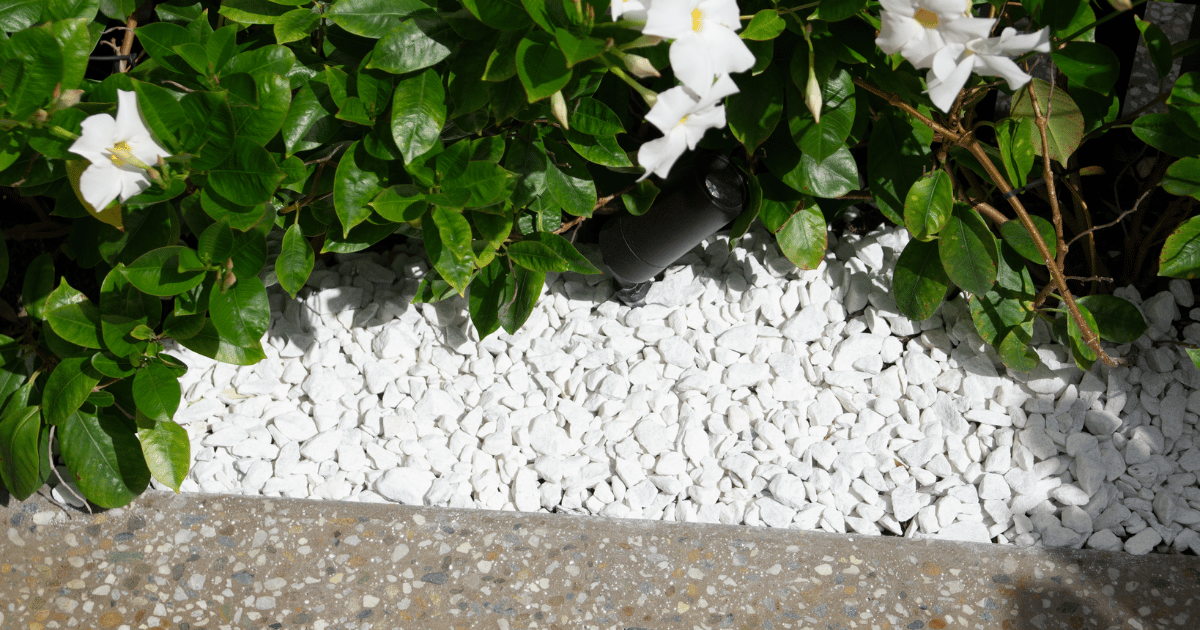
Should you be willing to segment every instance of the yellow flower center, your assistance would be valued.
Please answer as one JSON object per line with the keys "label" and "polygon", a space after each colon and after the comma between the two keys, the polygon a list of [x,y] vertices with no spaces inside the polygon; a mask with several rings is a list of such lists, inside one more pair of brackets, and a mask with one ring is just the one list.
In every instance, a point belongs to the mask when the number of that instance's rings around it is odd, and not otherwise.
{"label": "yellow flower center", "polygon": [[703,26],[704,14],[699,8],[692,10],[692,30],[697,33],[700,32]]}
{"label": "yellow flower center", "polygon": [[683,116],[679,121],[676,126],[676,128],[685,125],[689,117],[690,116]]}
{"label": "yellow flower center", "polygon": [[940,24],[938,14],[925,8],[919,8],[914,15],[915,22],[916,21],[923,26],[930,29],[937,28]]}
{"label": "yellow flower center", "polygon": [[129,165],[139,168],[149,170],[150,166],[138,159],[132,152],[126,141],[122,141],[116,143],[113,147],[109,149],[111,162],[118,167]]}

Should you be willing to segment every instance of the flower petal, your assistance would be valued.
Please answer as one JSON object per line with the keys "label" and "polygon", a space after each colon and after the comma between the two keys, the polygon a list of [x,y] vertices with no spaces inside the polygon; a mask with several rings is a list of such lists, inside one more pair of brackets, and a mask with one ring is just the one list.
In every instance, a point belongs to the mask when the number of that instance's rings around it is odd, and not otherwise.
{"label": "flower petal", "polygon": [[924,28],[909,16],[905,16],[884,10],[881,14],[881,26],[880,33],[874,42],[887,54],[893,54],[899,51],[915,38],[923,37]]}
{"label": "flower petal", "polygon": [[976,55],[975,73],[985,76],[1000,76],[1006,80],[1010,89],[1018,90],[1031,80],[1031,76],[1023,71],[1013,60],[1005,56],[993,55]]}
{"label": "flower petal", "polygon": [[723,128],[726,123],[725,109],[722,105],[704,109],[689,115],[687,120],[682,127],[689,150],[694,149],[709,128]]}
{"label": "flower petal", "polygon": [[127,143],[134,156],[147,165],[154,166],[157,162],[159,156],[166,158],[172,155],[159,145],[150,136],[140,136],[129,140]]}
{"label": "flower petal", "polygon": [[1016,30],[1010,27],[1004,30],[999,38],[998,45],[992,50],[997,54],[1001,54],[1013,57],[1019,56],[1031,51],[1044,52],[1050,52],[1050,40],[1049,27],[1044,28],[1037,32],[1025,34],[1017,34]]}
{"label": "flower petal", "polygon": [[109,162],[104,152],[116,142],[117,123],[113,117],[107,114],[97,114],[88,117],[81,122],[81,130],[80,137],[74,141],[68,150],[94,162]]}
{"label": "flower petal", "polygon": [[938,108],[947,114],[969,77],[977,56],[971,56],[962,61],[944,80],[940,80],[933,76],[932,72],[927,75],[927,92],[930,98]]}
{"label": "flower petal", "polygon": [[116,119],[117,127],[116,135],[118,141],[128,141],[140,136],[150,136],[150,132],[143,121],[139,112],[136,93],[130,91],[118,90],[118,110]]}
{"label": "flower petal", "polygon": [[665,134],[675,128],[680,122],[695,106],[696,100],[689,95],[684,87],[678,86],[658,94],[656,103],[644,118]]}
{"label": "flower petal", "polygon": [[706,27],[722,25],[735,31],[741,29],[740,10],[735,0],[701,0],[697,6],[704,14],[706,22]]}
{"label": "flower petal", "polygon": [[744,42],[733,30],[722,27],[716,27],[711,29],[706,29],[704,39],[707,46],[707,53],[712,62],[712,71],[717,75],[739,72],[744,72],[752,68],[757,59]]}
{"label": "flower petal", "polygon": [[919,0],[915,5],[940,14],[941,19],[951,18],[957,16],[961,16],[964,12],[969,10],[970,6],[966,0]]}
{"label": "flower petal", "polygon": [[638,164],[648,171],[639,179],[644,179],[652,173],[662,178],[666,178],[675,162],[683,155],[687,148],[686,140],[682,131],[677,131],[660,138],[644,143],[638,151]]}
{"label": "flower petal", "polygon": [[80,177],[80,192],[83,197],[96,213],[103,211],[122,191],[122,172],[107,160],[95,162],[84,170]]}
{"label": "flower petal", "polygon": [[121,189],[120,196],[120,200],[124,202],[146,189],[150,187],[151,183],[144,171],[131,172],[120,168],[121,175],[120,180]]}
{"label": "flower petal", "polygon": [[671,44],[669,51],[669,58],[677,79],[686,86],[698,94],[704,94],[709,91],[716,76],[712,59],[705,38],[690,32],[684,36],[677,39]]}
{"label": "flower petal", "polygon": [[996,21],[995,19],[969,17],[956,19],[944,24],[938,29],[946,40],[961,43],[965,43],[976,39],[987,38],[990,34],[992,28]]}
{"label": "flower petal", "polygon": [[880,0],[881,6],[884,12],[893,13],[897,17],[901,16],[911,18],[915,13],[915,7],[913,2],[905,0]]}
{"label": "flower petal", "polygon": [[739,88],[732,78],[727,74],[722,74],[717,79],[706,94],[702,94],[693,109],[698,110],[708,107],[718,102],[726,97],[739,92]]}
{"label": "flower petal", "polygon": [[641,31],[645,34],[660,36],[669,39],[674,39],[689,33],[693,34],[691,12],[696,6],[696,0],[655,0],[647,11],[646,24]]}

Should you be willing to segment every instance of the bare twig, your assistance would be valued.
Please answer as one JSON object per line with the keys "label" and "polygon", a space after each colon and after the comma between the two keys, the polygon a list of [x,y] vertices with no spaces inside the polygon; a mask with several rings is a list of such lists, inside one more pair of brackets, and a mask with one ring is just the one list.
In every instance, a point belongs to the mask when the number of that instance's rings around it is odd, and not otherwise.
{"label": "bare twig", "polygon": [[[126,31],[119,55],[130,55],[132,49],[136,27],[138,23],[136,10],[129,17],[126,24]],[[128,61],[119,61],[118,72],[122,73],[127,72],[129,68]]]}
{"label": "bare twig", "polygon": [[1047,191],[1058,244],[1055,259],[1056,264],[1060,267],[1063,265],[1068,248],[1064,240],[1062,222],[1062,217],[1057,195],[1050,154],[1047,129],[1053,91],[1053,83],[1047,100],[1048,111],[1043,114],[1034,87],[1034,82],[1030,82],[1027,89],[1035,117],[1035,123],[1039,132],[1041,143],[1043,163],[1043,178]]}
{"label": "bare twig", "polygon": [[176,82],[167,80],[162,80],[161,83],[174,86],[184,91],[190,93],[195,91]]}
{"label": "bare twig", "polygon": [[904,102],[899,95],[886,92],[862,79],[855,77],[854,84],[885,100],[890,104],[913,116],[950,141],[958,141],[961,137],[959,133],[947,129],[923,114],[910,105]]}
{"label": "bare twig", "polygon": [[1114,220],[1108,223],[1092,227],[1077,235],[1066,244],[1069,246],[1081,238],[1096,231],[1117,225],[1128,215],[1136,211],[1141,204],[1143,200],[1147,198],[1153,191],[1153,189],[1144,192],[1137,200],[1131,208],[1123,212]]}

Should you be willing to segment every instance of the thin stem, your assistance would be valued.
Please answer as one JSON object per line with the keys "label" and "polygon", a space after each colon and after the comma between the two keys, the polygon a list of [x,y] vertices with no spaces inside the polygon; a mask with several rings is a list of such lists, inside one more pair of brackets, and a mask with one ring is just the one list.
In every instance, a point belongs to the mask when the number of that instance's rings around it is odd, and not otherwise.
{"label": "thin stem", "polygon": [[[1055,262],[1060,269],[1064,264],[1067,248],[1063,234],[1061,210],[1059,206],[1050,155],[1047,130],[1049,111],[1043,114],[1034,89],[1034,82],[1029,82],[1028,90],[1035,117],[1035,122],[1038,128],[1041,141],[1043,164],[1043,177],[1046,186],[1052,213],[1052,220],[1055,228],[1057,244]],[[1053,93],[1053,84],[1051,84],[1051,93],[1048,97],[1047,105],[1049,109]]]}
{"label": "thin stem", "polygon": [[658,95],[653,91],[643,86],[635,79],[629,75],[604,55],[599,58],[604,65],[616,76],[635,90],[641,96],[648,106],[652,108],[656,104]]}
{"label": "thin stem", "polygon": [[1069,246],[1081,238],[1098,230],[1107,228],[1115,225],[1119,223],[1127,216],[1132,213],[1137,211],[1143,200],[1147,198],[1153,191],[1153,189],[1149,189],[1142,194],[1131,208],[1123,212],[1114,220],[1108,223],[1092,227],[1074,237],[1068,244]]}
{"label": "thin stem", "polygon": [[886,92],[862,79],[855,77],[854,84],[885,100],[890,104],[913,116],[936,132],[941,134],[949,141],[957,143],[960,139],[960,134],[949,130],[921,113],[913,107],[902,100],[898,95]]}
{"label": "thin stem", "polygon": [[[131,53],[134,39],[135,31],[138,21],[136,15],[136,10],[129,17],[126,24],[126,30],[123,42],[120,51],[120,55],[128,57]],[[117,63],[119,63],[118,72],[123,73],[129,69],[128,60],[122,60]]]}

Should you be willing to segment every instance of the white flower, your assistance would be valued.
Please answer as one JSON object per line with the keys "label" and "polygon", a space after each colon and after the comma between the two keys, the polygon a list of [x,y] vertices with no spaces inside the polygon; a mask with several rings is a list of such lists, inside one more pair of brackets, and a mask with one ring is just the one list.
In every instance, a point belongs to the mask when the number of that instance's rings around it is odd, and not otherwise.
{"label": "white flower", "polygon": [[995,20],[970,16],[970,3],[966,0],[881,0],[882,8],[880,33],[875,42],[888,55],[898,51],[917,68],[929,68],[936,53],[950,44],[964,44],[971,40],[988,37]]}
{"label": "white flower", "polygon": [[623,15],[627,20],[640,21],[646,20],[646,12],[653,0],[611,0],[610,7],[613,21],[618,21]]}
{"label": "white flower", "polygon": [[669,57],[676,76],[684,85],[697,93],[707,92],[717,76],[749,70],[755,63],[754,55],[736,33],[741,26],[739,10],[735,0],[654,0],[654,4],[649,8],[643,33],[674,40],[669,49]]}
{"label": "white flower", "polygon": [[80,176],[80,192],[96,213],[103,211],[118,195],[123,202],[143,191],[151,185],[147,170],[162,157],[170,157],[169,153],[154,141],[139,112],[136,93],[119,89],[117,119],[107,114],[97,114],[82,120],[80,137],[70,146],[69,150],[92,162]]}
{"label": "white flower", "polygon": [[738,92],[737,86],[728,75],[723,75],[703,93],[697,93],[684,86],[679,86],[660,93],[656,103],[646,116],[646,120],[652,123],[664,133],[664,137],[644,143],[638,153],[638,163],[647,171],[638,181],[645,179],[652,173],[665,178],[678,158],[688,149],[694,149],[708,129],[725,127],[726,122],[724,106],[717,103],[725,97]]}
{"label": "white flower", "polygon": [[1049,29],[1022,35],[1010,27],[1004,29],[1000,36],[973,40],[965,44],[951,44],[939,51],[934,57],[926,78],[927,92],[935,105],[944,112],[948,112],[959,92],[965,84],[971,72],[985,76],[999,76],[1006,80],[1010,89],[1018,90],[1032,78],[1011,59],[1031,51],[1050,52]]}

